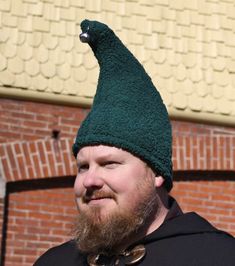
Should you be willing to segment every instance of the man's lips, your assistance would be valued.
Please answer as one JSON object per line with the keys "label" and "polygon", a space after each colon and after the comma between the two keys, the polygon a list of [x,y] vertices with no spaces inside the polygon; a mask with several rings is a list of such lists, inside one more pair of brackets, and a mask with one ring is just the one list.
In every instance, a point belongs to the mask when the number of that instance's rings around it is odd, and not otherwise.
{"label": "man's lips", "polygon": [[115,199],[114,195],[112,195],[107,193],[95,192],[97,193],[92,193],[92,195],[84,195],[83,200],[84,203],[94,202],[98,202],[104,200],[108,200],[112,199],[116,200]]}
{"label": "man's lips", "polygon": [[113,199],[112,197],[92,197],[90,198],[85,198],[84,202],[87,203],[91,202],[95,202],[96,201],[97,202],[102,200]]}

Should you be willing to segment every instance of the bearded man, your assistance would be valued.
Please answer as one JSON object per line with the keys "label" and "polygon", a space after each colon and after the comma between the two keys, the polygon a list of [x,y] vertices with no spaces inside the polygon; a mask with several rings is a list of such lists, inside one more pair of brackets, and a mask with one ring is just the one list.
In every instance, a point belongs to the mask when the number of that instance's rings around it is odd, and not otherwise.
{"label": "bearded man", "polygon": [[79,214],[73,240],[51,249],[41,256],[34,265],[38,266],[113,265],[138,265],[145,266],[149,265],[170,266],[230,266],[235,265],[235,241],[233,237],[226,233],[215,228],[204,219],[195,213],[183,213],[175,200],[168,195],[172,187],[172,163],[171,158],[172,146],[171,127],[166,108],[159,93],[154,86],[150,78],[136,58],[132,55],[109,27],[99,22],[86,20],[81,23],[82,32],[80,39],[90,45],[100,65],[100,72],[97,90],[91,111],[80,127],[73,148],[73,152],[77,161],[78,171],[74,186],[77,205]]}

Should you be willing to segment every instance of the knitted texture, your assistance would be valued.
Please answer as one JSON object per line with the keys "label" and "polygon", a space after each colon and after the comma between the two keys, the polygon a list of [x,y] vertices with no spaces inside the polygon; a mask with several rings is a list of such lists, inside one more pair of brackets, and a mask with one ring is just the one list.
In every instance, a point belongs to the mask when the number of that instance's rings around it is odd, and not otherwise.
{"label": "knitted texture", "polygon": [[81,25],[82,32],[87,32],[89,36],[89,43],[100,66],[100,70],[97,89],[92,108],[90,112],[79,128],[78,133],[73,147],[73,151],[75,158],[80,149],[85,146],[98,145],[102,144],[121,148],[131,153],[144,161],[158,174],[165,178],[164,184],[168,191],[172,188],[172,163],[171,159],[172,151],[172,140],[171,127],[167,111],[160,95],[142,66],[108,26],[100,22],[84,20]]}

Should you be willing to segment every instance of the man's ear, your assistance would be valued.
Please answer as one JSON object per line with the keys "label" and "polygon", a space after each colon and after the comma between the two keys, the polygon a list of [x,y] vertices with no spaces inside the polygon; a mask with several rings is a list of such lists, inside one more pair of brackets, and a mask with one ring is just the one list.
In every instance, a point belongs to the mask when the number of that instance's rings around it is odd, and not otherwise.
{"label": "man's ear", "polygon": [[164,178],[161,176],[155,176],[155,187],[160,188],[162,186],[164,182]]}

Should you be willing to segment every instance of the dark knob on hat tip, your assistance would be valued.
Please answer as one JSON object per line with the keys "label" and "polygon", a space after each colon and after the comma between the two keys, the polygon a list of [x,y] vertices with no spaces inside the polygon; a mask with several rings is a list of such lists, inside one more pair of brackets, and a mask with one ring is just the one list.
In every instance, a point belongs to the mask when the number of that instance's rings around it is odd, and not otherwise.
{"label": "dark knob on hat tip", "polygon": [[86,32],[82,33],[79,35],[79,37],[81,42],[85,43],[89,43],[90,39],[90,35]]}

